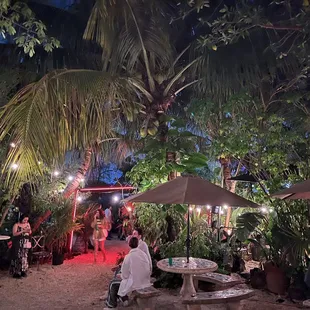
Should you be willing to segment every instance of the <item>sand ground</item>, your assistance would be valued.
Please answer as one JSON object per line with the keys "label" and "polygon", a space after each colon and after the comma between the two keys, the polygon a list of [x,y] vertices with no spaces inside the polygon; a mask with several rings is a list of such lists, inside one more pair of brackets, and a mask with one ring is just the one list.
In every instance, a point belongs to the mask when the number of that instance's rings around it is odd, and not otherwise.
{"label": "sand ground", "polygon": [[[104,264],[99,257],[98,262],[94,265],[92,253],[80,255],[71,260],[66,260],[63,265],[55,266],[44,264],[38,272],[35,266],[31,266],[28,277],[21,279],[14,279],[8,275],[8,272],[0,271],[0,310],[45,310],[64,309],[68,310],[79,309],[88,309],[92,310],[105,308],[104,302],[99,298],[106,293],[109,282],[113,275],[111,269],[115,264],[117,253],[129,250],[125,241],[112,240],[106,242],[106,247],[108,254],[108,259]],[[282,310],[287,310],[296,309],[296,305],[286,302],[280,305],[275,304],[276,296],[261,291],[257,291],[255,297],[242,303],[242,310],[257,310],[258,307],[267,310],[277,309]],[[181,303],[177,291],[170,291],[162,290],[162,295],[158,298],[156,309],[165,310],[186,309]],[[223,306],[212,305],[204,308],[209,310],[218,309],[224,309]],[[133,304],[128,309],[137,309],[137,305]]]}

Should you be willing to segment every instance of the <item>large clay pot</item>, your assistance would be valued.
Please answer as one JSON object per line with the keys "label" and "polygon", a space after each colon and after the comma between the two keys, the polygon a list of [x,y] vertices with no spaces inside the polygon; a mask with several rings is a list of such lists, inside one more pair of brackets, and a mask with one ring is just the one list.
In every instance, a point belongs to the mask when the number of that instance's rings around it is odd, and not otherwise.
{"label": "large clay pot", "polygon": [[275,264],[272,262],[266,262],[264,265],[265,275],[266,273],[266,279],[267,289],[271,292],[276,294],[283,295],[285,294],[288,288],[289,284],[289,280],[286,276],[285,272]]}

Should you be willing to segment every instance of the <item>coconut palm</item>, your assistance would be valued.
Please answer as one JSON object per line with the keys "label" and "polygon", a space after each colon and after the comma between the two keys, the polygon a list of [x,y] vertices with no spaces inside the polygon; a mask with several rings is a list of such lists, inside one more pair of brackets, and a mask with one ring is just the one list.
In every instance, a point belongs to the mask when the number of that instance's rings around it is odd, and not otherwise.
{"label": "coconut palm", "polygon": [[[50,73],[37,82],[27,86],[17,93],[0,114],[1,139],[9,134],[17,147],[11,149],[4,165],[5,181],[15,190],[25,181],[35,180],[37,175],[42,175],[44,167],[39,162],[49,166],[62,159],[67,150],[79,149],[85,152],[85,162],[68,190],[65,191],[66,196],[70,196],[89,167],[91,154],[95,147],[103,141],[114,139],[117,133],[126,132],[140,127],[142,137],[156,134],[160,124],[159,117],[166,112],[181,91],[197,82],[195,78],[188,79],[188,70],[197,60],[190,62],[183,59],[188,56],[188,46],[179,53],[175,47],[177,34],[181,31],[170,24],[177,1],[155,0],[142,1],[132,0],[120,1],[96,0],[83,38],[96,41],[102,49],[103,71],[81,70],[63,70]],[[162,135],[166,133],[166,124],[163,120]],[[19,165],[17,170],[10,169],[12,164]],[[126,126],[135,119],[134,126]]]}

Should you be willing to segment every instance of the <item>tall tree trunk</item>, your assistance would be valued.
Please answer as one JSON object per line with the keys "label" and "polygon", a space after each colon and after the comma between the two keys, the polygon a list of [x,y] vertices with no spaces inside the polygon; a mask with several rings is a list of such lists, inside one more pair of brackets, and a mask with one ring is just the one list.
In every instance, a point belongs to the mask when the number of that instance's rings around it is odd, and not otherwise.
{"label": "tall tree trunk", "polygon": [[85,150],[84,159],[80,167],[77,172],[73,181],[69,183],[65,189],[63,194],[64,198],[69,198],[75,191],[79,186],[82,180],[85,176],[90,166],[91,160],[92,151],[90,148]]}
{"label": "tall tree trunk", "polygon": [[[235,193],[236,185],[236,181],[233,181],[229,180],[231,177],[231,169],[229,165],[230,163],[230,158],[224,157],[226,158],[220,158],[220,160],[219,160],[222,167],[223,175],[223,181],[225,188],[233,193]],[[225,227],[229,227],[230,220],[232,212],[232,208],[229,206],[228,206],[225,223]]]}

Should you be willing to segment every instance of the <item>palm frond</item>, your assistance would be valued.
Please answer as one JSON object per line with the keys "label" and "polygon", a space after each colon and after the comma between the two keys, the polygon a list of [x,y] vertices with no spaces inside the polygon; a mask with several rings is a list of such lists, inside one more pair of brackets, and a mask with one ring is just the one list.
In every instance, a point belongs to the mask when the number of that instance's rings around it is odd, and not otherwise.
{"label": "palm frond", "polygon": [[132,72],[140,66],[142,61],[144,66],[149,66],[148,79],[152,79],[151,72],[153,68],[152,62],[159,66],[165,67],[173,62],[173,57],[174,49],[169,36],[172,27],[169,23],[172,15],[171,5],[165,0],[156,1],[152,0],[144,1],[131,0],[125,1],[111,0],[97,0],[94,7],[84,34],[84,38],[88,40],[94,40],[103,48],[103,56],[105,63],[104,70],[108,69],[113,72],[125,69],[128,72]]}
{"label": "palm frond", "polygon": [[[38,164],[39,160],[50,166],[56,161],[62,160],[67,150],[76,149],[85,149],[99,141],[107,138],[114,137],[114,128],[122,117],[132,118],[135,110],[141,107],[133,98],[137,98],[135,86],[125,77],[117,77],[100,71],[80,70],[63,70],[48,74],[36,83],[31,84],[20,90],[2,110],[0,116],[1,142],[9,133],[17,146],[9,151],[8,156],[3,167],[6,177],[4,182],[12,188],[17,189],[21,182],[34,180],[36,176],[42,174],[42,167]],[[13,163],[18,164],[18,169],[14,170],[10,169]]]}
{"label": "palm frond", "polygon": [[290,76],[300,69],[298,62],[294,57],[289,57],[279,60],[275,54],[270,48],[266,49],[269,41],[265,33],[258,29],[257,31],[252,33],[251,37],[240,40],[236,43],[219,48],[216,51],[204,46],[196,47],[192,53],[194,59],[198,56],[202,56],[195,66],[194,75],[202,78],[196,86],[198,91],[202,94],[208,94],[221,101],[225,100],[234,94],[250,88],[257,89],[263,79],[268,77],[271,83],[281,74],[285,76]]}

